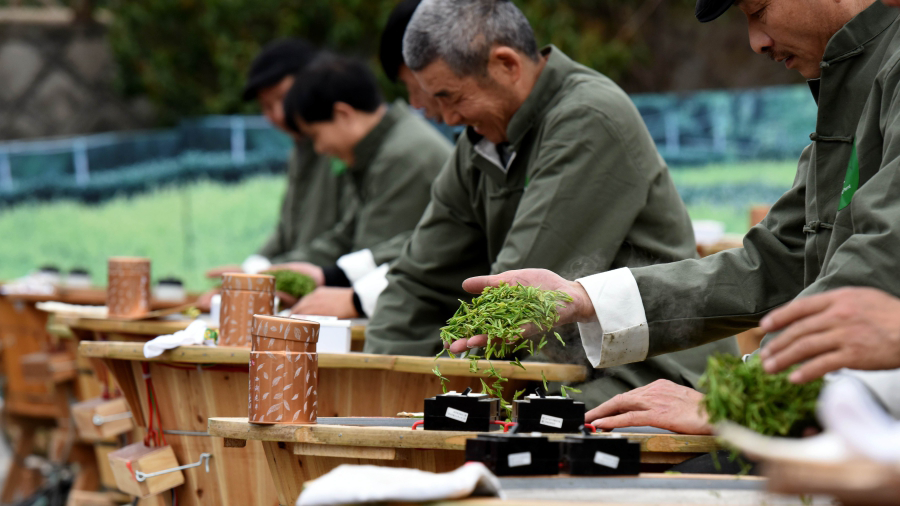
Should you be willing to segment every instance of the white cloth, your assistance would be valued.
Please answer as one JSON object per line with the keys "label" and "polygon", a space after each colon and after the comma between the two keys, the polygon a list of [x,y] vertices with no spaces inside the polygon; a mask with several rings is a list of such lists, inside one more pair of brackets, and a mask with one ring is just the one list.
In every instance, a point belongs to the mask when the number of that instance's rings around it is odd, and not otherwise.
{"label": "white cloth", "polygon": [[295,506],[319,506],[381,502],[421,502],[451,499],[459,499],[475,495],[495,497],[502,497],[499,480],[482,463],[467,463],[453,472],[439,474],[411,469],[370,466],[342,465],[306,485]]}
{"label": "white cloth", "polygon": [[595,368],[604,368],[642,361],[647,358],[649,347],[649,330],[641,297],[635,278],[627,267],[609,271],[576,280],[586,289],[598,318],[599,323],[578,323],[582,344],[589,360]]}
{"label": "white cloth", "polygon": [[184,345],[199,345],[204,343],[204,338],[207,328],[207,324],[200,320],[195,320],[184,329],[169,335],[161,335],[145,343],[143,348],[143,352],[146,358],[153,358],[161,355],[164,351]]}
{"label": "white cloth", "polygon": [[354,284],[367,275],[378,268],[371,250],[364,249],[341,256],[335,263],[341,269],[352,284]]}
{"label": "white cloth", "polygon": [[[878,393],[873,394],[871,382],[863,382],[857,371],[846,371],[836,376],[823,390],[818,403],[818,418],[828,433],[836,434],[852,452],[880,462],[900,464],[900,422],[889,415],[875,399]],[[898,378],[898,370],[887,372],[883,378]],[[900,387],[900,383],[892,382],[894,392]]]}
{"label": "white cloth", "polygon": [[258,254],[252,254],[244,260],[241,266],[243,272],[249,274],[258,274],[271,268],[272,264],[268,258]]}
{"label": "white cloth", "polygon": [[378,298],[388,284],[386,276],[389,269],[389,265],[385,263],[380,266],[376,269],[353,283],[353,289],[359,298],[366,317],[371,318],[374,314],[375,309]]}
{"label": "white cloth", "polygon": [[[775,459],[816,462],[844,462],[861,456],[871,460],[891,464],[900,464],[900,422],[890,416],[876,400],[876,394],[860,380],[855,371],[842,371],[828,377],[828,381],[820,396],[817,409],[818,418],[825,430],[821,434],[806,438],[788,438],[763,436],[746,428],[730,422],[722,422],[716,426],[717,435],[726,442],[754,456]],[[896,378],[898,371],[887,371]]]}

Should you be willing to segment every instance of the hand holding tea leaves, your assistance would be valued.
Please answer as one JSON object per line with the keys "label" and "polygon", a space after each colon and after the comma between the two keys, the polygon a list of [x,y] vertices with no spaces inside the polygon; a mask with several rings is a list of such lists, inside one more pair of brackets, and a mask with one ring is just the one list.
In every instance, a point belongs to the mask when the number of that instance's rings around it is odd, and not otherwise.
{"label": "hand holding tea leaves", "polygon": [[[467,292],[479,294],[491,287],[498,287],[502,285],[521,285],[527,287],[539,287],[545,290],[563,293],[568,299],[565,304],[559,304],[557,308],[557,319],[548,325],[536,325],[537,322],[524,322],[521,326],[521,331],[517,336],[528,337],[552,327],[568,323],[597,321],[592,304],[585,290],[579,283],[566,280],[551,271],[543,269],[523,269],[506,272],[498,275],[476,277],[468,279],[462,285]],[[488,335],[484,331],[464,335],[449,344],[445,339],[445,345],[454,353],[461,353],[470,348],[485,347],[488,342]]]}
{"label": "hand holding tea leaves", "polygon": [[[484,358],[488,360],[488,368],[482,371],[495,381],[490,385],[482,379],[483,392],[501,398],[501,406],[509,410],[509,404],[502,400],[503,384],[509,380],[502,377],[489,360],[493,358],[506,358],[521,350],[526,350],[531,354],[547,345],[547,336],[543,336],[537,344],[532,340],[523,337],[524,327],[529,326],[542,330],[549,330],[559,320],[559,310],[572,300],[566,292],[545,290],[531,286],[511,285],[502,282],[495,286],[487,286],[481,295],[473,299],[471,303],[462,302],[458,311],[441,330],[441,338],[447,346],[458,341],[465,341],[468,337],[479,334],[486,334]],[[478,372],[478,360],[480,356],[470,355],[470,372]],[[512,365],[526,369],[518,358],[513,357]],[[522,395],[524,390],[515,393],[514,400]],[[435,373],[445,382],[436,366]],[[558,333],[555,338],[565,345]],[[578,391],[568,387],[567,391]]]}

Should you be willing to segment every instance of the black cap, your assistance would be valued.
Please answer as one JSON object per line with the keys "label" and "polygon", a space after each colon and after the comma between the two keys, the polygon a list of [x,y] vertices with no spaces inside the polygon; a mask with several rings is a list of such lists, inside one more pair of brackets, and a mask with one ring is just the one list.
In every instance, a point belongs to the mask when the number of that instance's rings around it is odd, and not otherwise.
{"label": "black cap", "polygon": [[697,0],[695,11],[695,15],[699,21],[704,23],[712,21],[724,14],[733,4],[735,0]]}
{"label": "black cap", "polygon": [[315,58],[317,51],[309,42],[301,39],[280,39],[266,45],[252,63],[248,73],[247,82],[242,93],[242,100],[247,101],[254,100],[262,89],[273,86],[286,77],[296,73],[307,65]]}
{"label": "black cap", "polygon": [[393,82],[397,82],[400,66],[404,63],[402,51],[403,39],[406,29],[413,15],[421,0],[404,0],[392,11],[390,15],[381,37],[379,58],[383,69],[388,78]]}

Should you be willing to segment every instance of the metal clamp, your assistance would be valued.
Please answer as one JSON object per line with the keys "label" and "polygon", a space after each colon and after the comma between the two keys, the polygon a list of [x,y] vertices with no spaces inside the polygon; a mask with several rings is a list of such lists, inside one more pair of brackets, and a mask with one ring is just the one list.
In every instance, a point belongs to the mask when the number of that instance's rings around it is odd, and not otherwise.
{"label": "metal clamp", "polygon": [[209,459],[213,456],[209,453],[201,453],[199,462],[194,463],[181,466],[174,468],[159,471],[151,473],[145,473],[141,471],[135,471],[135,477],[138,482],[142,482],[149,478],[177,471],[201,466],[205,461],[205,469],[208,474],[209,470]]}
{"label": "metal clamp", "polygon": [[126,412],[107,416],[95,415],[91,418],[94,425],[99,426],[109,422],[131,418],[132,418],[132,412]]}

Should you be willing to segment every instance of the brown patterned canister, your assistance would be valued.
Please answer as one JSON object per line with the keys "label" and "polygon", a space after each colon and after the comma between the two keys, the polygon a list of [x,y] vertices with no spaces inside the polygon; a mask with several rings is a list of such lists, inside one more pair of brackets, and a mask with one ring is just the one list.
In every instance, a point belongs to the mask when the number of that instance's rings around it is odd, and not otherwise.
{"label": "brown patterned canister", "polygon": [[113,257],[108,260],[108,275],[107,300],[108,314],[110,318],[138,318],[150,312],[151,287],[150,282],[150,260],[146,258],[120,257]]}
{"label": "brown patterned canister", "polygon": [[319,333],[320,323],[296,319],[271,316],[255,315],[250,363],[249,408],[249,422],[260,424],[306,424],[317,423],[317,385],[318,363],[316,349]]}
{"label": "brown patterned canister", "polygon": [[250,347],[254,315],[271,315],[274,311],[275,280],[273,276],[236,273],[223,274],[221,309],[219,321],[219,346]]}

